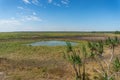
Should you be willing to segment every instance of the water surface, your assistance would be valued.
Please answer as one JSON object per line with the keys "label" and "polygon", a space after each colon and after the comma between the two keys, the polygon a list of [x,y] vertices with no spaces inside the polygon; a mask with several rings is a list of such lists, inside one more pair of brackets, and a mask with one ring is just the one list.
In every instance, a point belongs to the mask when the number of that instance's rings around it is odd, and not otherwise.
{"label": "water surface", "polygon": [[[28,44],[28,45],[35,46],[66,46],[66,42],[64,41],[59,41],[55,40],[57,41],[44,41],[36,42]],[[72,46],[73,45],[77,45],[77,43],[75,42],[70,42]]]}

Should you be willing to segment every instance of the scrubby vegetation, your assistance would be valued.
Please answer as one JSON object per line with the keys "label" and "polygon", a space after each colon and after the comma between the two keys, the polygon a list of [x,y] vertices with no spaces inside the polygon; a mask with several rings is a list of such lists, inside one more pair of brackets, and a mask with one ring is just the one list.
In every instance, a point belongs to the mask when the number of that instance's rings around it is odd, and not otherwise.
{"label": "scrubby vegetation", "polygon": [[[110,54],[113,50],[114,48],[114,57],[111,62],[110,65],[110,69],[109,74],[105,74],[104,76],[108,78],[108,77],[112,76],[111,80],[112,79],[117,78],[118,80],[120,79],[119,75],[120,57],[119,53],[120,51],[120,45],[117,44],[119,43],[111,44],[114,41],[119,40],[116,38],[112,38],[116,35],[119,39],[119,37],[118,33],[117,35],[113,33],[63,33],[52,33],[26,32],[18,33],[14,32],[12,33],[0,33],[0,72],[4,72],[6,75],[6,80],[72,80],[76,79],[87,80],[103,80],[103,78],[104,78],[102,73],[104,73],[100,65],[102,64],[103,68],[107,71],[107,66],[104,60],[108,63],[110,59],[112,54]],[[61,40],[68,41],[67,45],[70,47],[62,46],[29,46],[24,44],[26,44],[38,41],[39,41],[43,40]],[[93,38],[91,39],[91,37],[97,37],[100,36],[104,36],[105,38],[112,37],[108,39],[107,40],[111,39],[110,40],[110,42],[102,41],[98,41],[102,38],[100,37],[99,39]],[[69,41],[73,41],[78,42],[78,45],[74,46],[70,45]],[[81,39],[81,36],[90,38],[86,40]],[[63,51],[65,55],[63,60]],[[70,37],[66,39],[66,37],[70,36]],[[71,36],[76,38],[71,38]],[[93,42],[92,39],[93,39],[95,40]],[[60,37],[58,38],[55,37]],[[97,54],[100,53],[99,55]]]}
{"label": "scrubby vegetation", "polygon": [[[82,55],[79,50],[77,51],[73,50],[73,49],[70,43],[69,42],[65,43],[67,44],[67,53],[64,53],[64,58],[70,62],[73,66],[73,68],[75,72],[76,80],[89,80],[89,78],[86,71],[87,71],[86,66],[88,65],[86,65],[89,59],[87,61],[87,58],[92,58],[96,63],[97,65],[98,63],[98,68],[95,66],[94,68],[92,67],[99,75],[98,79],[96,80],[118,80],[120,79],[119,74],[120,76],[120,60],[117,55],[116,57],[115,54],[115,49],[119,44],[120,43],[118,38],[117,37],[113,38],[108,37],[110,38],[106,39],[106,41],[102,42],[104,41],[92,42],[88,42],[88,46],[89,50],[88,53],[85,46],[82,47]],[[109,49],[110,47],[111,52],[109,54],[110,56],[108,60],[104,57],[106,56],[102,56],[105,54],[104,51],[104,45],[108,45]],[[90,52],[90,56],[87,56],[87,54],[89,54]],[[81,73],[81,69],[82,67],[82,71]]]}

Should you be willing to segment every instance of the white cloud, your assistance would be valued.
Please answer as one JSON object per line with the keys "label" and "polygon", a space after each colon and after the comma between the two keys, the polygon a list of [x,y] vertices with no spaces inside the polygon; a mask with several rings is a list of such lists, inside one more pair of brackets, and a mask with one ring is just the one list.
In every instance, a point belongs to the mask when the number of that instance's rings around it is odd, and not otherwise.
{"label": "white cloud", "polygon": [[4,32],[8,31],[6,32],[12,31],[16,31],[18,29],[16,28],[22,25],[21,21],[17,20],[13,18],[10,19],[0,19],[0,32]]}
{"label": "white cloud", "polygon": [[33,3],[34,5],[38,5],[39,1],[37,0],[23,0],[24,3],[28,4]]}
{"label": "white cloud", "polygon": [[24,8],[20,6],[16,7],[19,9],[22,9],[23,11]]}
{"label": "white cloud", "polygon": [[24,22],[35,21],[41,21],[43,20],[38,17],[34,15],[29,15],[31,16],[24,16],[21,18],[17,19],[13,17],[9,19],[0,19],[0,26],[18,26],[24,24]]}
{"label": "white cloud", "polygon": [[25,21],[41,21],[43,20],[38,17],[34,15],[29,15],[31,16],[22,16],[24,17],[20,20]]}
{"label": "white cloud", "polygon": [[53,5],[60,7],[61,7],[61,5],[57,3],[53,3]]}
{"label": "white cloud", "polygon": [[[35,30],[29,27],[26,26],[31,26],[35,25],[30,23],[33,22],[40,22],[43,20],[41,19],[37,16],[33,15],[28,15],[30,16],[25,16],[18,18],[12,17],[8,19],[0,19],[0,32],[4,32],[8,31],[6,32],[13,31],[18,31],[31,30]],[[36,28],[36,30],[37,30],[37,29]]]}
{"label": "white cloud", "polygon": [[[59,7],[63,5],[65,5],[67,8],[70,2],[70,0],[59,0],[58,2],[51,0],[47,0],[48,3],[52,5],[58,6]],[[43,5],[40,1],[41,0],[23,0],[24,3],[29,4],[33,4],[37,6],[44,7],[46,7],[44,3]],[[22,9],[22,7],[17,7],[20,9]]]}
{"label": "white cloud", "polygon": [[53,0],[48,0],[48,3],[52,3]]}
{"label": "white cloud", "polygon": [[70,1],[68,0],[61,0],[61,3],[67,5],[68,5]]}
{"label": "white cloud", "polygon": [[37,15],[36,12],[31,13],[34,15]]}
{"label": "white cloud", "polygon": [[23,0],[24,3],[30,4],[30,1],[28,0]]}
{"label": "white cloud", "polygon": [[65,1],[61,1],[62,4],[69,4]]}
{"label": "white cloud", "polygon": [[17,25],[21,25],[21,22],[19,20],[11,19],[0,19],[0,25],[12,25],[16,26]]}
{"label": "white cloud", "polygon": [[32,2],[34,5],[38,5],[39,1],[37,0],[32,0]]}

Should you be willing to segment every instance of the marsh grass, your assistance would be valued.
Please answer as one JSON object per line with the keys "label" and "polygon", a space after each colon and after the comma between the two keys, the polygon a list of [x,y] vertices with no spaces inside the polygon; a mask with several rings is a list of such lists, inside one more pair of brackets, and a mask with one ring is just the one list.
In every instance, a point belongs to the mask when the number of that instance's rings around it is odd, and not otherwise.
{"label": "marsh grass", "polygon": [[97,36],[120,36],[119,34],[114,34],[114,32],[1,32],[0,34],[0,38],[1,40],[8,39],[31,39],[42,38],[47,37],[45,38],[53,37],[57,37],[55,38],[60,37],[65,37],[72,36],[70,37],[75,36],[82,36],[86,37],[84,36],[88,37],[92,36],[90,37],[94,36],[92,37]]}
{"label": "marsh grass", "polygon": [[[50,36],[54,37],[59,36],[79,36],[77,35],[86,36],[95,36],[100,35],[98,36],[105,35],[103,34],[105,33],[100,34],[102,33],[97,34],[91,33],[52,33],[30,33],[22,32],[24,33],[0,33],[0,70],[1,72],[5,72],[7,77],[6,76],[6,80],[73,80],[74,78],[74,73],[72,67],[67,61],[63,59],[63,52],[67,50],[66,47],[67,46],[53,46],[55,47],[47,46],[30,46],[24,45],[29,43],[36,42],[46,40],[53,40],[51,39],[42,39],[42,37],[47,36],[49,37]],[[93,61],[93,62],[89,59],[87,59],[91,62],[89,64],[87,61],[86,66],[90,66],[85,68],[87,69],[87,72],[86,74],[90,77],[91,80],[96,80],[98,79],[98,75],[90,68],[94,66],[99,66]],[[78,45],[73,47],[74,50],[77,51],[81,48],[82,45],[87,45],[88,42],[87,41],[69,40],[71,39],[67,40],[62,38],[58,40],[72,41],[79,42],[79,44]],[[41,37],[41,39],[34,39],[34,37]],[[106,53],[109,53],[108,49],[105,49]],[[107,54],[105,54],[106,58],[110,56]],[[117,53],[120,51],[120,49],[119,51],[120,46],[117,51],[118,51]],[[85,49],[89,52],[89,48]],[[111,32],[110,34],[104,34],[106,35],[111,35]],[[24,38],[24,40],[21,40],[21,38]],[[28,38],[27,40],[25,39]],[[90,55],[89,53],[88,56]],[[56,38],[55,40],[57,40]],[[91,66],[92,64],[93,66]]]}
{"label": "marsh grass", "polygon": [[[66,80],[68,78],[67,75],[72,74],[69,70],[66,70],[66,61],[64,61],[62,56],[62,52],[66,50],[66,46],[52,46],[54,47],[48,46],[29,46],[24,44],[26,44],[34,42],[39,40],[26,40],[24,41],[10,41],[0,42],[0,71],[4,71],[7,75],[7,80],[47,80],[45,79],[58,80],[64,79]],[[76,46],[75,47],[76,50],[84,41],[78,42],[82,43]]]}

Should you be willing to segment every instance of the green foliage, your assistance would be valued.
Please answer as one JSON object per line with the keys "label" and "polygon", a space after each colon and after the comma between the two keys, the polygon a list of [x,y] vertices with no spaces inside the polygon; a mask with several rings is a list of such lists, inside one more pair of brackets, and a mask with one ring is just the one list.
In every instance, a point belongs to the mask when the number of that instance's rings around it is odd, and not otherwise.
{"label": "green foliage", "polygon": [[105,75],[103,78],[103,80],[108,80],[108,76],[106,72]]}
{"label": "green foliage", "polygon": [[[66,42],[67,46],[67,53],[63,53],[65,54],[63,55],[65,59],[69,61],[72,65],[75,72],[76,78],[76,80],[86,80],[87,79],[88,80],[88,77],[86,75],[86,69],[85,71],[86,67],[85,69],[86,65],[85,67],[87,54],[86,47],[84,46],[82,46],[82,55],[81,53],[82,57],[80,57],[80,53],[78,50],[78,52],[73,49],[70,42]],[[81,72],[81,68],[80,70],[81,67],[82,65],[82,74]]]}
{"label": "green foliage", "polygon": [[113,38],[108,37],[107,41],[106,39],[106,44],[110,46],[112,48],[113,48],[119,44],[120,43],[118,38],[117,37]]}
{"label": "green foliage", "polygon": [[95,57],[97,55],[101,56],[103,53],[103,42],[101,41],[97,42],[89,42],[88,45],[89,49],[90,47],[90,51],[91,57]]}
{"label": "green foliage", "polygon": [[[112,38],[108,37],[105,42],[106,42],[107,45],[111,48],[112,48],[112,52],[110,57],[109,62],[107,60],[107,64],[105,60],[104,61],[102,57],[101,57],[104,51],[104,45],[102,41],[96,42],[89,42],[88,45],[89,48],[91,53],[91,57],[94,57],[93,60],[94,59],[96,60],[96,62],[98,62],[98,63],[101,68],[99,71],[100,73],[101,71],[102,79],[103,80],[116,80],[113,78],[116,73],[114,73],[120,71],[120,61],[118,57],[114,60],[113,65],[115,72],[111,70],[111,62],[112,62],[114,58],[114,54],[115,46],[116,48],[119,44],[119,39],[116,37]],[[102,63],[105,63],[107,67],[104,67]],[[94,56],[99,56],[97,57]],[[95,58],[99,58],[97,59],[96,59]]]}
{"label": "green foliage", "polygon": [[[105,42],[107,43],[104,43],[108,45],[112,48],[112,52],[109,63],[107,63],[103,60],[103,56],[102,55],[104,52],[104,45],[103,41],[93,42],[88,42],[88,46],[90,50],[91,56],[91,57],[95,57],[92,59],[96,59],[94,60],[99,64],[100,70],[102,77],[101,76],[102,80],[115,80],[113,77],[115,76],[111,76],[114,72],[113,70],[111,73],[111,69],[110,65],[111,67],[111,62],[113,61],[114,57],[114,50],[117,45],[118,47],[119,41],[119,39],[117,37],[113,38],[108,37],[108,38]],[[76,72],[76,76],[78,72],[78,71],[76,67],[76,66],[79,67],[78,65],[79,63],[82,67],[82,75],[79,76],[83,76],[81,78],[81,80],[86,80],[86,65],[85,65],[86,63],[87,51],[85,46],[82,46],[82,54],[83,56],[81,57],[78,55],[76,51],[74,51],[70,43],[69,42],[65,43],[67,44],[67,52],[66,57],[67,55],[67,60],[73,64],[74,65],[74,69]],[[114,68],[117,73],[120,69],[120,61],[118,57],[117,57],[113,63]],[[105,63],[104,65],[106,64],[107,67],[103,66],[103,63]],[[80,80],[78,79],[79,73],[76,79],[76,80]]]}
{"label": "green foliage", "polygon": [[104,33],[101,32],[102,33],[98,32],[94,33],[88,32],[1,32],[0,35],[0,39],[32,39],[36,38],[34,39],[39,38],[45,38],[45,36],[48,40],[48,37],[56,37],[54,38],[59,37],[68,37],[72,36],[70,37],[77,36],[91,36],[95,35],[99,36],[103,35],[103,37],[105,33],[105,35],[111,35],[107,33],[102,32]]}
{"label": "green foliage", "polygon": [[120,34],[120,31],[115,31],[114,33],[116,34]]}
{"label": "green foliage", "polygon": [[[10,80],[15,80],[20,79],[24,80],[25,79],[30,79],[34,80],[36,79],[36,75],[41,78],[41,75],[44,75],[45,71],[48,75],[51,74],[51,73],[47,72],[47,71],[52,68],[52,72],[53,73],[56,73],[56,70],[53,70],[57,67],[52,64],[52,63],[56,63],[56,58],[58,62],[58,63],[54,65],[56,65],[61,68],[63,64],[61,62],[59,65],[59,61],[61,61],[61,54],[57,54],[65,50],[65,47],[56,47],[38,46],[26,46],[23,44],[39,41],[41,40],[36,38],[41,38],[42,41],[44,37],[47,37],[46,39],[48,39],[48,37],[60,37],[73,36],[84,36],[82,37],[89,36],[100,36],[105,34],[97,33],[93,34],[89,33],[60,33],[62,32],[57,33],[53,33],[49,32],[50,33],[32,32],[17,32],[19,33],[14,32],[12,33],[0,33],[0,40],[1,38],[0,45],[0,54],[1,58],[5,58],[8,60],[1,62],[4,64],[1,64],[0,69],[1,67],[1,71],[3,71],[7,70],[6,74],[10,73],[9,76]],[[78,68],[80,68],[82,70],[83,66],[83,57],[79,55],[79,52],[74,51],[74,48],[70,45],[72,47],[69,47],[68,51],[71,51],[68,53],[64,53],[63,57],[71,60],[68,60],[72,63],[75,63],[75,67],[77,67],[77,71],[79,72]],[[83,50],[82,55],[87,52],[84,52],[86,48],[86,46]],[[20,76],[20,78],[14,77],[16,75]],[[96,50],[96,46],[95,45],[93,50]],[[53,78],[57,76],[52,74]],[[94,51],[93,53],[93,56],[96,55]],[[77,78],[78,80],[80,76],[76,76]],[[104,80],[102,79],[94,79],[97,80]],[[21,73],[21,68],[23,68],[22,72]],[[81,70],[81,74],[83,74],[83,70],[82,72]],[[64,73],[64,71],[60,72],[63,73]],[[106,34],[104,35],[108,35],[110,34]],[[70,56],[73,55],[74,53],[74,56]],[[102,52],[102,50],[99,51]],[[46,76],[43,77],[46,78]],[[20,66],[20,71],[19,69]],[[84,79],[87,80],[89,79]],[[118,80],[120,79],[115,79]],[[86,43],[84,44],[86,45]],[[14,68],[14,72],[13,70]],[[17,71],[17,75],[16,73]],[[62,77],[61,79],[63,79]],[[80,64],[80,67],[79,66]],[[41,67],[42,66],[44,67]],[[45,69],[42,69],[43,68]]]}
{"label": "green foliage", "polygon": [[[73,51],[72,47],[70,42],[66,42],[67,46],[67,50],[68,54],[65,54],[64,52],[64,58],[68,60],[70,62],[74,64],[81,64],[82,63],[81,60],[80,56],[78,54],[77,55],[75,51]],[[69,53],[70,52],[72,53]]]}
{"label": "green foliage", "polygon": [[120,61],[118,57],[117,56],[113,63],[113,67],[116,72],[120,71]]}
{"label": "green foliage", "polygon": [[70,55],[68,54],[64,54],[64,58],[66,59],[73,64],[81,64],[82,63],[81,60],[80,56],[76,54]]}
{"label": "green foliage", "polygon": [[96,50],[96,43],[94,42],[88,42],[88,46],[92,52]]}
{"label": "green foliage", "polygon": [[73,51],[72,46],[70,42],[66,42],[67,46],[67,52],[69,52]]}
{"label": "green foliage", "polygon": [[115,79],[111,77],[110,79],[109,78],[108,74],[106,72],[105,75],[102,79],[102,80],[114,80]]}
{"label": "green foliage", "polygon": [[87,57],[87,51],[85,46],[83,44],[82,48],[82,52],[84,57]]}
{"label": "green foliage", "polygon": [[82,80],[86,80],[86,76],[87,78],[86,73],[86,69],[85,69],[86,67],[85,63],[86,65],[86,59],[87,55],[86,48],[85,46],[82,47],[83,57],[83,71],[82,76]]}
{"label": "green foliage", "polygon": [[102,54],[103,52],[103,42],[101,41],[99,42],[98,43],[98,48],[97,49],[99,54]]}

